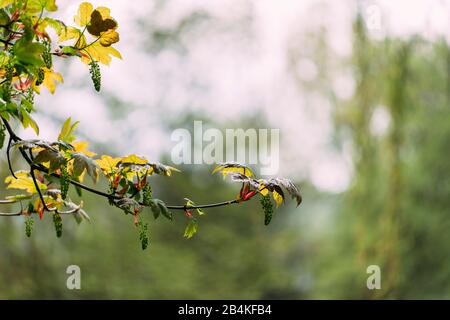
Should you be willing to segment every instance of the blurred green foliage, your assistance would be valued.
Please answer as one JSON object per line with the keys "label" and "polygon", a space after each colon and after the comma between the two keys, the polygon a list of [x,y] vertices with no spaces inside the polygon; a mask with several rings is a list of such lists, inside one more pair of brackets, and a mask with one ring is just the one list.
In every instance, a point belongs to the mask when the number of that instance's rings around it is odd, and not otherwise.
{"label": "blurred green foliage", "polygon": [[[354,178],[351,187],[343,196],[343,202],[334,215],[334,226],[330,235],[318,241],[323,249],[317,256],[314,272],[317,282],[311,297],[322,298],[392,298],[450,298],[449,257],[446,253],[449,245],[447,229],[450,221],[448,217],[450,184],[449,164],[444,154],[450,143],[450,126],[448,120],[450,116],[450,50],[445,40],[429,42],[419,38],[401,39],[386,38],[380,41],[370,40],[361,17],[354,23],[354,55],[351,63],[357,84],[354,96],[350,101],[336,103],[336,122],[340,138],[351,142],[353,150]],[[367,290],[365,269],[372,264],[381,266],[382,290]],[[381,109],[388,115],[389,125],[384,133],[375,133],[371,125],[375,112]]]}
{"label": "blurred green foliage", "polygon": [[[211,209],[199,221],[199,232],[191,239],[182,238],[186,220],[180,212],[172,223],[163,219],[153,220],[149,211],[144,216],[149,223],[150,238],[148,251],[142,251],[139,245],[139,232],[132,224],[132,218],[90,195],[86,195],[85,208],[94,220],[92,224],[84,223],[78,227],[72,219],[63,218],[64,232],[61,239],[56,239],[50,215],[46,215],[43,222],[36,221],[31,239],[25,236],[25,224],[23,218],[1,218],[0,223],[0,299],[27,298],[59,299],[63,298],[186,299],[258,299],[353,298],[357,299],[400,298],[450,298],[450,257],[447,253],[450,245],[449,220],[450,196],[450,164],[444,155],[450,146],[450,48],[444,40],[432,42],[418,38],[373,40],[367,34],[362,21],[359,17],[354,23],[352,59],[344,64],[353,71],[356,86],[353,98],[341,101],[331,94],[336,127],[335,138],[338,143],[351,142],[354,171],[351,187],[345,193],[336,195],[317,192],[306,180],[300,184],[305,201],[298,210],[290,206],[276,211],[271,224],[264,227],[264,215],[257,201],[243,205]],[[185,196],[199,203],[235,197],[237,190],[210,174],[211,168],[181,167],[184,174],[165,179],[155,178],[154,196],[176,204]],[[67,277],[65,270],[71,263],[81,266],[81,290],[68,290],[65,285]],[[368,290],[366,286],[366,268],[371,264],[380,265],[382,290]],[[388,115],[389,125],[384,133],[376,133],[372,127],[374,114],[380,110]],[[326,44],[319,42],[317,57],[327,60]],[[321,85],[326,81],[326,60],[320,65]],[[4,177],[7,168],[4,162],[1,166]],[[120,101],[116,101],[115,109],[120,108]]]}
{"label": "blurred green foliage", "polygon": [[[140,249],[138,230],[133,225],[132,218],[92,196],[86,196],[86,208],[92,218],[92,224],[82,223],[79,227],[71,217],[63,217],[64,231],[61,239],[56,239],[50,215],[44,215],[44,220],[35,222],[32,237],[26,239],[24,219],[1,219],[0,224],[0,237],[3,244],[0,248],[0,298],[41,298],[45,299],[64,298],[183,299],[208,298],[267,298],[298,297],[299,292],[291,284],[295,282],[295,268],[302,253],[295,249],[296,228],[286,228],[285,222],[294,218],[281,210],[275,214],[274,220],[269,228],[264,226],[264,215],[258,204],[211,209],[200,220],[199,233],[189,240],[183,237],[186,220],[182,212],[178,212],[173,223],[163,218],[153,221],[151,210],[142,215],[150,224],[150,246],[145,252]],[[229,185],[205,171],[194,174],[187,169],[184,174],[157,181],[158,189],[154,196],[163,197],[170,203],[176,203],[186,195],[194,199],[222,200],[224,196],[233,198],[238,190],[230,190]],[[66,288],[66,267],[72,264],[80,265],[82,290],[71,291]]]}

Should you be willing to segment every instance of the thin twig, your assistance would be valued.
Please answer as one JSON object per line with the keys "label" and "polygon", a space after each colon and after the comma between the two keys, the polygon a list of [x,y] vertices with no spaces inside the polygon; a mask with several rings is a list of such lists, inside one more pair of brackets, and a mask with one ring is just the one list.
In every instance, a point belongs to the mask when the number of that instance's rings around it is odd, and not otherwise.
{"label": "thin twig", "polygon": [[10,204],[18,202],[18,200],[0,200],[0,204]]}
{"label": "thin twig", "polygon": [[6,152],[8,165],[10,171],[12,175],[16,180],[17,178],[12,167],[12,164],[10,156],[10,151],[12,140],[13,140],[11,136],[10,135],[7,148]]}
{"label": "thin twig", "polygon": [[[49,209],[46,205],[41,191],[38,185],[35,175],[33,171],[35,169],[44,173],[49,174],[49,170],[43,166],[33,163],[32,159],[27,155],[23,148],[19,147],[19,151],[25,160],[31,167],[30,174],[32,178],[41,200],[43,203],[45,210],[50,211],[55,211],[55,208]],[[225,206],[238,203],[240,202],[236,199],[215,203],[208,204],[194,205],[186,206],[188,205],[166,205],[167,209],[177,210],[196,209],[211,208]],[[106,193],[88,186],[72,179],[69,179],[69,183],[87,191],[106,198],[112,200],[120,200],[126,198],[124,197]],[[14,140],[15,142],[22,141],[22,139],[16,135],[9,124],[7,120],[2,117],[3,122],[10,136],[10,139]],[[57,178],[61,176],[55,173],[51,173],[51,175]],[[139,205],[145,206],[144,202],[139,202]]]}
{"label": "thin twig", "polygon": [[6,213],[0,212],[0,216],[19,216],[23,214],[22,211],[21,212],[13,213]]}
{"label": "thin twig", "polygon": [[49,209],[46,204],[41,190],[38,184],[36,177],[34,173],[35,166],[33,165],[31,165],[30,172],[30,174],[32,178],[34,184],[39,196],[45,210],[48,211],[54,211],[57,209]]}

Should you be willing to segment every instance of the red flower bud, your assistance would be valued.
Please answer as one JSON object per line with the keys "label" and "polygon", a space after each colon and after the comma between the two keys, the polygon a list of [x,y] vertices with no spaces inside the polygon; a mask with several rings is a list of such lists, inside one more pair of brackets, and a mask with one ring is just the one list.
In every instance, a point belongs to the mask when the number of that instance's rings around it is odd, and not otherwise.
{"label": "red flower bud", "polygon": [[240,198],[243,199],[248,192],[249,190],[249,186],[246,184],[245,184],[241,187],[240,194]]}
{"label": "red flower bud", "polygon": [[193,218],[192,212],[189,210],[185,209],[184,211],[186,216],[189,218]]}
{"label": "red flower bud", "polygon": [[253,197],[256,193],[256,191],[251,191],[247,193],[246,193],[243,198],[243,201],[246,201]]}

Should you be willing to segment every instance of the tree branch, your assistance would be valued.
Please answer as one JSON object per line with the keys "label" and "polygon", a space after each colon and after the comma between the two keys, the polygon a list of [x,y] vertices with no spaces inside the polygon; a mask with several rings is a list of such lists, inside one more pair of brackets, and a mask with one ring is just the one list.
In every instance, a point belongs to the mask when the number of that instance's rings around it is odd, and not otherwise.
{"label": "tree branch", "polygon": [[[46,205],[42,194],[35,177],[33,170],[35,169],[44,173],[49,174],[48,169],[41,165],[35,164],[21,147],[19,147],[19,151],[25,160],[30,166],[31,169],[30,172],[32,178],[41,200],[43,203],[45,210],[50,211],[56,211],[53,209],[49,209]],[[236,199],[230,200],[216,203],[197,205],[166,205],[167,209],[178,210],[186,210],[195,209],[212,208],[225,206],[238,203],[240,202]],[[69,179],[69,182],[73,185],[85,190],[91,193],[104,197],[111,200],[120,200],[126,197],[109,194],[105,192],[89,187],[86,185],[75,180]],[[10,141],[12,140],[16,142],[22,141],[22,139],[15,134],[7,120],[3,117],[1,117],[4,124],[10,136]],[[60,175],[53,173],[51,175],[57,178],[60,178]],[[139,202],[139,205],[145,206],[143,202]],[[13,175],[12,168],[10,165],[10,169]],[[9,152],[9,146],[8,149]]]}
{"label": "tree branch", "polygon": [[17,178],[12,167],[12,165],[10,155],[11,144],[13,140],[11,136],[10,135],[9,139],[6,153],[7,157],[8,166],[11,174],[12,174],[13,177],[17,179]]}
{"label": "tree branch", "polygon": [[35,166],[33,165],[31,165],[30,172],[30,174],[32,178],[34,184],[39,196],[45,210],[48,211],[53,211],[56,209],[49,209],[46,204],[43,195],[39,186],[36,178],[34,172]]}

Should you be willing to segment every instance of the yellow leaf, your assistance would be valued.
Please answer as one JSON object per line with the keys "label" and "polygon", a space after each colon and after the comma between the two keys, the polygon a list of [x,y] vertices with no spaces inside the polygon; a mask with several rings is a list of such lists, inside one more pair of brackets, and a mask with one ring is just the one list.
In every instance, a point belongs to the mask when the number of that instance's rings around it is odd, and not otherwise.
{"label": "yellow leaf", "polygon": [[35,20],[33,20],[33,24],[36,25],[37,23],[37,30],[44,33],[48,27],[52,28],[56,33],[59,36],[62,32],[68,28],[62,21],[48,17],[43,18],[39,19],[39,17],[35,17]]}
{"label": "yellow leaf", "polygon": [[[42,85],[48,89],[52,94],[55,92],[56,88],[56,82],[64,83],[63,82],[63,78],[61,74],[57,73],[52,70],[47,68],[43,68],[44,70],[44,79],[42,83]],[[34,90],[38,93],[40,93],[40,86],[36,86],[34,82],[33,86]]]}
{"label": "yellow leaf", "polygon": [[96,160],[97,164],[98,164],[105,174],[109,174],[113,172],[117,167],[118,163],[123,159],[119,158],[112,158],[111,156],[107,155],[102,155],[101,158]]}
{"label": "yellow leaf", "polygon": [[109,9],[101,7],[99,11],[99,7],[93,11],[90,18],[91,18],[89,25],[87,27],[88,32],[92,35],[96,36],[100,36],[102,32],[105,32],[109,30],[115,30],[118,26],[117,22],[111,17],[109,13]]}
{"label": "yellow leaf", "polygon": [[[26,190],[26,192],[31,193],[37,193],[37,191],[33,181],[28,172],[22,171],[17,171],[19,172],[15,172],[17,179],[12,176],[9,176],[5,178],[5,183],[7,183],[8,184],[7,189],[17,189]],[[46,190],[47,186],[41,182],[37,181],[38,185],[41,190]]]}
{"label": "yellow leaf", "polygon": [[252,171],[248,168],[244,167],[227,167],[219,166],[214,169],[213,173],[215,173],[219,171],[221,171],[224,177],[231,173],[240,173],[249,177],[253,176],[253,175]]}
{"label": "yellow leaf", "polygon": [[266,196],[269,192],[267,188],[266,188],[264,184],[261,183],[259,188],[258,191],[259,191],[261,195]]}
{"label": "yellow leaf", "polygon": [[97,7],[96,10],[99,11],[103,19],[112,19],[111,15],[110,14],[110,9],[106,7]]}
{"label": "yellow leaf", "polygon": [[50,11],[57,11],[58,8],[55,2],[55,0],[28,0],[26,7],[26,11],[27,11],[31,13],[38,13],[45,9],[45,10]]}
{"label": "yellow leaf", "polygon": [[145,159],[137,156],[138,155],[132,154],[122,158],[121,161],[123,163],[140,165],[144,165],[148,163],[149,162]]}
{"label": "yellow leaf", "polygon": [[93,11],[93,5],[87,2],[82,2],[79,7],[77,15],[74,18],[74,22],[81,27],[88,25],[91,19],[91,15]]}
{"label": "yellow leaf", "polygon": [[14,0],[1,0],[0,3],[0,8],[3,8],[9,5],[14,3]]}
{"label": "yellow leaf", "polygon": [[282,204],[283,200],[283,196],[274,190],[272,193],[274,199],[277,205],[277,207]]}
{"label": "yellow leaf", "polygon": [[75,141],[77,142],[73,142],[72,145],[73,146],[75,150],[73,151],[82,153],[89,157],[92,157],[96,155],[97,154],[92,152],[88,150],[87,149],[87,148],[89,144],[87,141]]}
{"label": "yellow leaf", "polygon": [[39,135],[39,128],[36,122],[35,121],[29,114],[26,110],[22,109],[21,108],[22,122],[24,128],[30,127],[35,131],[36,135]]}
{"label": "yellow leaf", "polygon": [[[59,209],[62,207],[63,203],[63,202],[60,195],[59,195],[57,200],[53,198],[46,195],[43,196],[46,206],[49,208],[55,208],[55,207]],[[36,210],[39,211],[42,207],[42,202],[40,198],[37,198],[34,203],[34,208],[38,209]]]}
{"label": "yellow leaf", "polygon": [[[72,160],[67,163],[67,170],[69,173],[69,174],[73,175],[74,169],[74,161]],[[86,175],[86,170],[84,170],[78,177],[78,181],[81,182],[83,182]]]}
{"label": "yellow leaf", "polygon": [[74,134],[74,129],[78,126],[79,122],[80,121],[75,121],[73,124],[70,116],[64,123],[58,136],[58,140],[64,141],[70,143],[72,143],[76,138]]}
{"label": "yellow leaf", "polygon": [[173,170],[175,172],[180,172],[182,171],[174,167],[169,166],[165,166],[166,170],[166,172],[167,176],[171,176]]}
{"label": "yellow leaf", "polygon": [[91,61],[91,56],[92,59],[101,63],[105,65],[109,65],[113,57],[117,58],[122,59],[121,54],[115,49],[111,46],[106,47],[102,46],[99,42],[96,42],[88,46],[82,50],[88,53],[88,55],[82,57],[82,61],[88,65]]}
{"label": "yellow leaf", "polygon": [[102,33],[99,39],[100,44],[104,47],[107,47],[119,41],[119,35],[116,31],[112,30],[108,30],[108,31]]}
{"label": "yellow leaf", "polygon": [[70,26],[66,28],[63,28],[59,34],[58,42],[62,42],[74,39],[77,40],[76,47],[78,48],[82,48],[86,46],[86,38],[81,32],[79,29]]}
{"label": "yellow leaf", "polygon": [[133,171],[127,171],[129,172],[125,172],[126,179],[129,181],[133,182],[134,178],[134,177],[139,176],[139,174]]}

